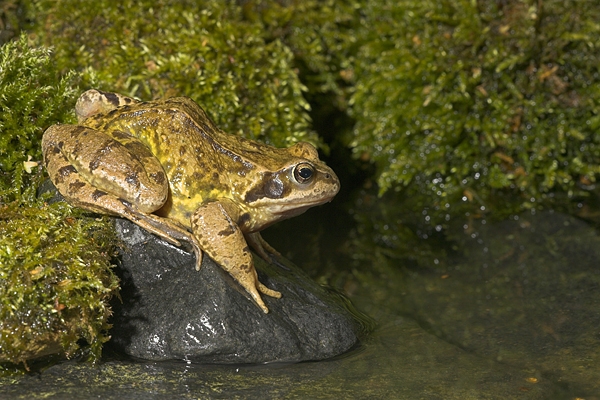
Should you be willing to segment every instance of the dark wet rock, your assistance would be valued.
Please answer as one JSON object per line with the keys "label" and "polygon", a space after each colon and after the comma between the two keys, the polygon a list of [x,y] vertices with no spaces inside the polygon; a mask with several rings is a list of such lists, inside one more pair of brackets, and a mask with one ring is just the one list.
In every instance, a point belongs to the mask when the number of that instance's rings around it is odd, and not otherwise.
{"label": "dark wet rock", "polygon": [[290,362],[330,358],[345,352],[357,343],[360,325],[337,295],[328,292],[314,282],[294,265],[284,260],[285,267],[270,265],[255,257],[259,278],[264,284],[282,293],[281,300],[262,295],[271,312],[264,314],[237,283],[205,255],[200,272],[195,270],[193,255],[163,241],[128,221],[117,218],[116,227],[125,244],[121,256],[122,302],[115,301],[112,336],[109,344],[119,351],[135,357],[151,360],[184,359],[193,361],[219,363],[237,363]]}

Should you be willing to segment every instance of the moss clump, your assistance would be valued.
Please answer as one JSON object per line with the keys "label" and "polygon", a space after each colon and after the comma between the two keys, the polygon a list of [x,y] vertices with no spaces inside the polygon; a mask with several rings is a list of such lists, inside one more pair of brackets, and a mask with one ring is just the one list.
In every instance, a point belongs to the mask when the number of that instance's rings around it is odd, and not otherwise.
{"label": "moss clump", "polygon": [[111,269],[110,259],[111,245],[115,241],[110,224],[83,216],[62,202],[49,205],[35,195],[43,176],[39,164],[41,157],[40,139],[43,131],[48,125],[61,121],[70,121],[75,117],[71,111],[78,91],[76,87],[77,75],[68,74],[62,78],[54,66],[47,49],[29,47],[25,38],[0,47],[0,289],[0,362],[18,363],[46,354],[60,352],[73,355],[79,339],[84,338],[89,343],[92,357],[99,357],[107,326],[106,321],[110,313],[106,300],[117,290],[117,280]]}
{"label": "moss clump", "polygon": [[63,201],[49,205],[40,201],[18,206],[16,202],[0,205],[0,362],[20,363],[47,354],[64,352],[71,357],[79,347],[78,340],[83,337],[90,346],[92,357],[100,356],[102,343],[108,340],[105,332],[109,327],[106,321],[111,312],[106,302],[117,289],[118,281],[110,269],[110,254],[105,251],[114,240],[112,230],[105,222],[82,217]]}
{"label": "moss clump", "polygon": [[361,45],[356,56],[351,114],[357,119],[352,145],[356,155],[371,159],[378,167],[378,181],[381,193],[390,190],[406,190],[434,210],[438,221],[461,199],[481,210],[512,212],[552,204],[557,193],[569,198],[585,197],[600,172],[600,142],[597,132],[600,125],[600,81],[598,77],[600,61],[600,10],[590,2],[572,1],[557,2],[509,1],[501,2],[427,1],[420,2],[378,0],[364,7],[359,40]]}
{"label": "moss clump", "polygon": [[127,0],[119,2],[107,0],[93,1],[79,0],[64,2],[39,0],[25,2],[33,11],[34,23],[32,29],[43,43],[55,47],[56,61],[61,68],[82,71],[91,66],[103,84],[101,88],[146,99],[184,95],[189,96],[203,106],[211,115],[219,127],[227,132],[260,139],[278,146],[287,146],[300,140],[318,143],[317,136],[309,129],[308,104],[302,96],[303,87],[290,65],[293,55],[279,40],[265,41],[261,24],[244,20],[240,8],[233,3],[214,0],[192,1]]}
{"label": "moss clump", "polygon": [[280,40],[288,46],[294,55],[294,66],[298,69],[303,82],[309,89],[307,94],[312,98],[321,94],[330,92],[335,94],[333,104],[341,109],[346,109],[348,98],[346,91],[351,72],[348,68],[351,67],[357,44],[356,30],[360,27],[359,11],[362,6],[361,1],[347,0],[313,0],[276,2],[265,0],[243,1],[243,11],[245,18],[251,21],[259,21],[264,27],[263,34],[269,41]]}
{"label": "moss clump", "polygon": [[293,51],[306,83],[312,92],[329,91],[335,95],[328,100],[356,121],[345,139],[356,157],[374,163],[380,194],[390,191],[403,193],[416,208],[427,208],[432,221],[439,222],[465,211],[495,211],[501,214],[548,206],[569,207],[572,199],[586,198],[600,171],[600,147],[596,132],[600,126],[599,105],[600,28],[596,22],[600,17],[600,11],[592,3],[571,0],[562,2],[541,2],[517,0],[490,2],[386,0],[364,1],[286,2],[283,7],[257,0],[243,3],[247,17],[261,20],[271,35],[287,44]]}
{"label": "moss clump", "polygon": [[0,170],[6,173],[14,170],[17,164],[27,161],[28,157],[34,160],[41,160],[42,156],[40,142],[43,131],[46,127],[59,122],[69,122],[74,120],[73,109],[77,95],[76,85],[77,75],[70,73],[59,79],[57,78],[58,72],[53,66],[49,56],[50,50],[43,48],[29,48],[26,37],[22,37],[17,41],[9,42],[0,48]]}
{"label": "moss clump", "polygon": [[[600,42],[599,11],[593,3],[577,1],[545,2],[514,0],[492,2],[385,0],[294,1],[274,2],[251,0],[243,2],[246,18],[263,22],[266,34],[290,46],[316,113],[325,110],[324,126],[338,129],[331,141],[341,141],[351,149],[356,159],[377,167],[373,177],[379,187],[360,192],[353,208],[358,225],[350,251],[354,257],[405,257],[418,262],[442,262],[448,249],[441,249],[435,239],[442,238],[450,221],[485,216],[499,218],[528,209],[555,208],[575,213],[584,202],[592,203],[600,165],[600,140],[597,132],[600,125]],[[378,191],[381,198],[371,197]]]}

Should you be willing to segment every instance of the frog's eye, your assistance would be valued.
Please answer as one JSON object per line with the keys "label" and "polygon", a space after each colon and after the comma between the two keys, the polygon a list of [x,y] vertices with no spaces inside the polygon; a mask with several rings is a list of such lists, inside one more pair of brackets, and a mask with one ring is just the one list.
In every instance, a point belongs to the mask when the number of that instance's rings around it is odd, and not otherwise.
{"label": "frog's eye", "polygon": [[294,169],[294,177],[297,182],[302,184],[309,182],[312,178],[314,174],[314,168],[311,164],[307,163],[299,163]]}

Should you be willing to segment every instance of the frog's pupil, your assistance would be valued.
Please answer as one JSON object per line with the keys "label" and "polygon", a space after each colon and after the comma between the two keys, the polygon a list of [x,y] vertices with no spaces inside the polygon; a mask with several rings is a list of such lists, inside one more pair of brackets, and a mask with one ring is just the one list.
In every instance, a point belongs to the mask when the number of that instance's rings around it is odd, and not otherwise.
{"label": "frog's pupil", "polygon": [[301,168],[299,172],[300,177],[306,180],[307,179],[309,179],[312,175],[312,170],[309,168],[304,167],[306,168]]}

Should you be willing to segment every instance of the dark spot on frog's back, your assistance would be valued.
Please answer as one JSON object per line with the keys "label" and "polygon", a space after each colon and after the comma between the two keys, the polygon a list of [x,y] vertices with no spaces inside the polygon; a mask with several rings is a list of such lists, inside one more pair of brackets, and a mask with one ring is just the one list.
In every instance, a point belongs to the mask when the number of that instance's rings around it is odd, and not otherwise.
{"label": "dark spot on frog's back", "polygon": [[250,214],[246,212],[241,215],[240,216],[238,219],[238,226],[242,226],[243,225],[251,219],[251,218]]}
{"label": "dark spot on frog's back", "polygon": [[125,147],[131,154],[136,155],[139,157],[154,157],[154,156],[148,147],[142,143],[138,141],[133,141],[129,142],[124,145]]}
{"label": "dark spot on frog's back", "polygon": [[240,269],[245,272],[249,272],[250,270],[250,266],[247,264],[243,264],[239,266]]}
{"label": "dark spot on frog's back", "polygon": [[116,130],[111,133],[111,134],[115,139],[119,139],[123,140],[124,139],[128,139],[132,137],[130,134],[119,130]]}
{"label": "dark spot on frog's back", "polygon": [[98,168],[100,164],[100,160],[99,157],[95,157],[92,161],[90,161],[88,168],[90,172],[91,172]]}
{"label": "dark spot on frog's back", "polygon": [[66,165],[68,166],[61,167],[58,171],[58,175],[62,178],[69,176],[72,173],[76,173],[77,171],[75,167],[71,165]]}
{"label": "dark spot on frog's back", "polygon": [[185,155],[187,150],[185,146],[181,146],[179,150],[179,154],[180,156],[184,156]]}
{"label": "dark spot on frog's back", "polygon": [[228,226],[228,227],[218,232],[218,235],[222,237],[225,236],[229,236],[235,233],[235,232],[232,228]]}
{"label": "dark spot on frog's back", "polygon": [[[48,150],[50,154],[57,154],[61,153],[61,151],[60,142],[58,145],[52,146],[52,148]],[[48,162],[48,160],[46,157],[46,162]],[[64,146],[64,143],[63,144]]]}
{"label": "dark spot on frog's back", "polygon": [[137,186],[139,185],[138,172],[136,171],[131,171],[126,175],[125,180],[126,182],[133,186]]}

